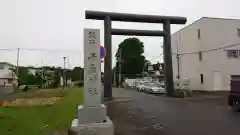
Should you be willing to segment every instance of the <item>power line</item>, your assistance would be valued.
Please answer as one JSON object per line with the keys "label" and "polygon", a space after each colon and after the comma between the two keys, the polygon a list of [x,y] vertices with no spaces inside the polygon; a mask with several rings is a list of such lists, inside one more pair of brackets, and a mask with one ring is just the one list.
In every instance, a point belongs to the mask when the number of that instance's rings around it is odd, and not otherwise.
{"label": "power line", "polygon": [[[38,51],[43,51],[58,52],[74,52],[83,53],[79,50],[57,50],[38,48],[0,48],[0,51],[17,50],[16,51],[19,49],[20,50]],[[228,48],[240,45],[240,43],[235,43],[237,44],[231,44],[226,46],[215,48],[210,49],[206,50],[199,51],[195,52],[189,52],[179,53],[178,55],[196,54],[198,54],[200,52],[210,52],[219,50]],[[158,57],[162,56],[163,54],[162,52],[160,55],[154,56],[153,55],[152,59],[156,59]],[[177,55],[177,53],[172,53],[172,55]]]}
{"label": "power line", "polygon": [[80,53],[81,53],[81,50],[68,50],[70,49],[66,50],[68,49],[64,50],[59,50],[55,49],[57,50],[50,49],[36,48],[0,48],[0,51],[7,51],[16,50],[17,52],[18,49],[21,50],[36,51],[42,51],[57,52],[66,52],[64,53],[68,52],[71,53],[69,52],[73,53],[71,52]]}
{"label": "power line", "polygon": [[[220,50],[232,47],[240,45],[240,43],[235,43],[237,44],[231,44],[226,46],[215,48],[210,49],[206,50],[199,51],[195,52],[191,52],[179,53],[180,54],[176,53],[172,53],[172,55],[179,55],[177,56],[183,55],[194,54],[198,54],[200,52],[205,52],[203,53],[210,52]],[[158,57],[160,57],[164,54],[162,53],[159,55],[157,55],[150,58],[148,59],[153,60],[158,59]]]}
{"label": "power line", "polygon": [[57,50],[47,49],[43,49],[37,48],[39,49],[35,48],[36,49],[30,48],[19,48],[22,50],[37,51],[44,51],[57,52],[76,52],[81,53],[81,51],[79,50]]}
{"label": "power line", "polygon": [[0,51],[4,51],[13,50],[17,50],[19,48],[0,48]]}

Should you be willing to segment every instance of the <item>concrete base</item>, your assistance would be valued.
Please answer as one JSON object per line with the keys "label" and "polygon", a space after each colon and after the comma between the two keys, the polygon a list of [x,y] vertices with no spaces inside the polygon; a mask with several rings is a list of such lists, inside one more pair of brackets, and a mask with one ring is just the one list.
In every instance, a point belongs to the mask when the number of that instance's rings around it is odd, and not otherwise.
{"label": "concrete base", "polygon": [[106,110],[106,106],[103,104],[101,104],[100,107],[85,107],[82,105],[78,106],[78,124],[82,124],[95,123],[101,123],[105,121],[106,121],[106,115],[107,117]]}
{"label": "concrete base", "polygon": [[78,119],[74,119],[71,126],[71,135],[114,135],[114,127],[112,121],[107,117],[105,122],[99,123],[82,124],[80,124],[78,123]]}

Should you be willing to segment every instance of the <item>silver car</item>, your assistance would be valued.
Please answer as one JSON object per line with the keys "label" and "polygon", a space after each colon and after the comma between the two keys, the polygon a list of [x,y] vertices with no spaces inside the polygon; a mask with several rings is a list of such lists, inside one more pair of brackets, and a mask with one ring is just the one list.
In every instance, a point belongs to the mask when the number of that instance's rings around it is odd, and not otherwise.
{"label": "silver car", "polygon": [[144,87],[144,91],[148,93],[158,94],[162,94],[166,92],[165,91],[163,87],[160,87],[154,83],[151,83],[145,86]]}
{"label": "silver car", "polygon": [[144,89],[146,85],[148,82],[142,81],[144,82],[140,82],[137,86],[136,85],[137,91],[141,92],[145,90]]}

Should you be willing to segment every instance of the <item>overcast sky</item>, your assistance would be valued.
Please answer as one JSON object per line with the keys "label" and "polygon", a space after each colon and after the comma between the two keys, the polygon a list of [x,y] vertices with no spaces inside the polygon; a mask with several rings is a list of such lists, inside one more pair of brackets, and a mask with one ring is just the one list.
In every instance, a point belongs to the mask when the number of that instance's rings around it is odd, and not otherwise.
{"label": "overcast sky", "polygon": [[[7,61],[16,64],[17,52],[15,48],[42,49],[40,51],[20,49],[20,65],[34,65],[32,66],[48,65],[63,66],[63,56],[68,57],[67,63],[67,67],[71,68],[77,65],[83,65],[83,28],[94,28],[101,29],[101,43],[103,44],[103,21],[84,20],[84,10],[95,10],[117,12],[132,13],[177,16],[182,16],[187,17],[187,25],[204,16],[211,17],[234,18],[240,18],[240,12],[239,8],[240,2],[239,0],[140,0],[59,0],[0,0],[0,49],[9,48],[11,50],[0,50],[0,61]],[[163,59],[159,56],[162,52],[161,46],[162,42],[162,38],[148,37],[139,37],[142,42],[143,40],[145,47],[145,56],[153,62],[160,61]],[[161,24],[147,24],[125,23],[114,22],[112,27],[116,28],[145,29],[154,30],[161,30],[162,28]],[[128,37],[120,36],[113,36],[112,41],[113,55],[115,54],[118,44]],[[171,32],[175,32],[186,25],[173,25]],[[113,63],[115,63],[115,58],[113,57]],[[49,51],[43,50],[48,49]]]}

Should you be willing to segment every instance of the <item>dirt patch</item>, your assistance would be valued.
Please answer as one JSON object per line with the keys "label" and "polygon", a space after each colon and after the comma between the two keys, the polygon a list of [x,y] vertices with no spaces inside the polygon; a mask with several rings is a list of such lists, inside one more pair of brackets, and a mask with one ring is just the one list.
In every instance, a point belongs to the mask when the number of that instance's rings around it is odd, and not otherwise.
{"label": "dirt patch", "polygon": [[13,94],[10,99],[17,99],[22,98],[26,99],[27,98],[31,98],[29,99],[36,97],[46,98],[53,97],[62,97],[66,96],[68,91],[67,90],[55,89],[44,89],[40,90],[31,90],[27,92],[21,92]]}
{"label": "dirt patch", "polygon": [[13,101],[6,101],[2,103],[2,106],[27,106],[31,105],[29,106],[34,105],[50,105],[55,103],[62,98],[58,97],[45,98],[36,97],[34,98],[17,99]]}

